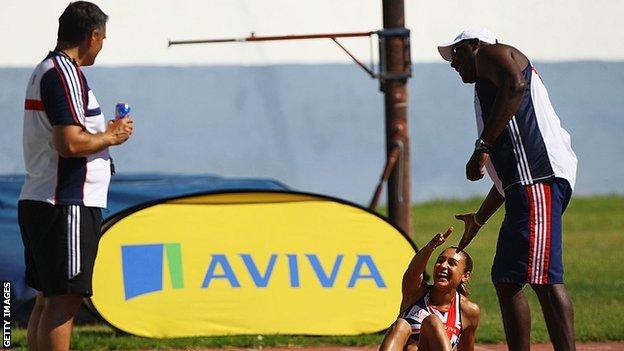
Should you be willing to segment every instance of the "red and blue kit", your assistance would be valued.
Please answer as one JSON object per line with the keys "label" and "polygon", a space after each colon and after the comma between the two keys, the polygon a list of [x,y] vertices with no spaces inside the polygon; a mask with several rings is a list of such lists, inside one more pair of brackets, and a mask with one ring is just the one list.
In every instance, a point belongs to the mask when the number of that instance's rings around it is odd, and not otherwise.
{"label": "red and blue kit", "polygon": [[420,335],[421,326],[425,318],[431,315],[435,315],[443,322],[446,333],[453,350],[456,350],[462,333],[461,306],[460,307],[461,297],[457,291],[451,301],[448,311],[444,312],[429,304],[431,287],[428,287],[427,293],[415,303],[411,306],[407,308],[399,314],[399,318],[405,319],[411,325],[412,331],[410,338],[410,342],[417,343],[419,339]]}
{"label": "red and blue kit", "polygon": [[75,62],[60,52],[54,51],[49,54],[35,69],[28,83],[25,102],[23,143],[24,147],[24,158],[27,175],[19,200],[30,200],[46,202],[55,205],[75,205],[106,208],[108,187],[111,174],[108,148],[84,157],[74,157],[66,158],[59,155],[51,143],[53,126],[76,125],[91,133],[105,132],[106,128],[105,120],[99,105],[80,68]]}
{"label": "red and blue kit", "polygon": [[20,196],[18,207],[18,219],[23,240],[26,269],[26,283],[46,296],[77,294],[88,296],[92,294],[91,280],[101,229],[101,208],[106,208],[108,188],[111,174],[109,152],[106,148],[92,154],[75,157],[62,157],[55,148],[53,138],[54,126],[76,126],[91,134],[105,132],[106,124],[101,109],[78,64],[60,50],[50,53],[35,69],[28,82],[25,101],[23,140],[24,158],[27,174]]}
{"label": "red and blue kit", "polygon": [[[492,268],[492,281],[498,283],[563,284],[562,241],[561,218],[570,199],[576,181],[577,159],[571,147],[570,136],[563,127],[549,99],[548,93],[536,69],[529,63],[523,71],[526,87],[522,101],[517,111],[494,144],[490,153],[490,162],[485,166],[499,193],[505,197],[506,214],[499,235],[496,254]],[[475,106],[479,136],[490,119],[498,88],[487,80],[477,80],[475,87]]]}

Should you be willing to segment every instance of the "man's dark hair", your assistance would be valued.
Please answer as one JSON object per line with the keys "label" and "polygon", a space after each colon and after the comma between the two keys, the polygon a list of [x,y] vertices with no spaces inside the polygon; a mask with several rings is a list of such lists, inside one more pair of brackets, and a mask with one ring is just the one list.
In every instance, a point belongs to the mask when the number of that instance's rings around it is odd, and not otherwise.
{"label": "man's dark hair", "polygon": [[59,43],[71,45],[79,45],[94,29],[103,28],[108,20],[108,16],[96,5],[90,2],[84,1],[77,1],[69,4],[62,14],[59,18],[59,24],[57,38]]}

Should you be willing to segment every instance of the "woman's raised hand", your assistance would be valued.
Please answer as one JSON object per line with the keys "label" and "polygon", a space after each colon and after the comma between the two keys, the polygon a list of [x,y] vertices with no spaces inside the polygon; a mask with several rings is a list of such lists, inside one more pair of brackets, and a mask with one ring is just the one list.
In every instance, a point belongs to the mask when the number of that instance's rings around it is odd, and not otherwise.
{"label": "woman's raised hand", "polygon": [[434,249],[443,244],[453,231],[453,227],[452,226],[448,228],[444,234],[440,233],[437,233],[430,241],[427,245],[428,246],[433,249]]}

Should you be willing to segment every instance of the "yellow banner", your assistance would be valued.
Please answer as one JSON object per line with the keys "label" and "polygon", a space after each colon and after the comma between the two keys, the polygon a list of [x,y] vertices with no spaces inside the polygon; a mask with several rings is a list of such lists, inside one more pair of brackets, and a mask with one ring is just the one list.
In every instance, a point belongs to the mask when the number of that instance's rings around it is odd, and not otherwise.
{"label": "yellow banner", "polygon": [[410,242],[395,228],[380,217],[352,204],[323,197],[297,193],[245,192],[194,196],[166,201],[133,212],[109,222],[101,240],[94,270],[92,304],[103,318],[115,327],[133,334],[150,337],[174,337],[207,335],[262,334],[349,335],[381,331],[395,320],[401,297],[401,277],[414,252]]}

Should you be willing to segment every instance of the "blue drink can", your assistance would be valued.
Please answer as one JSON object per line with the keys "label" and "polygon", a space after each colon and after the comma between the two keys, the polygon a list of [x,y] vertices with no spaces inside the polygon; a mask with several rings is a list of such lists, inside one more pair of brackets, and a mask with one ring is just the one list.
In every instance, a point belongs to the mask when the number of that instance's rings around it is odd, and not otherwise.
{"label": "blue drink can", "polygon": [[129,105],[125,103],[117,103],[115,109],[115,120],[123,118],[130,113],[131,109],[130,105]]}

